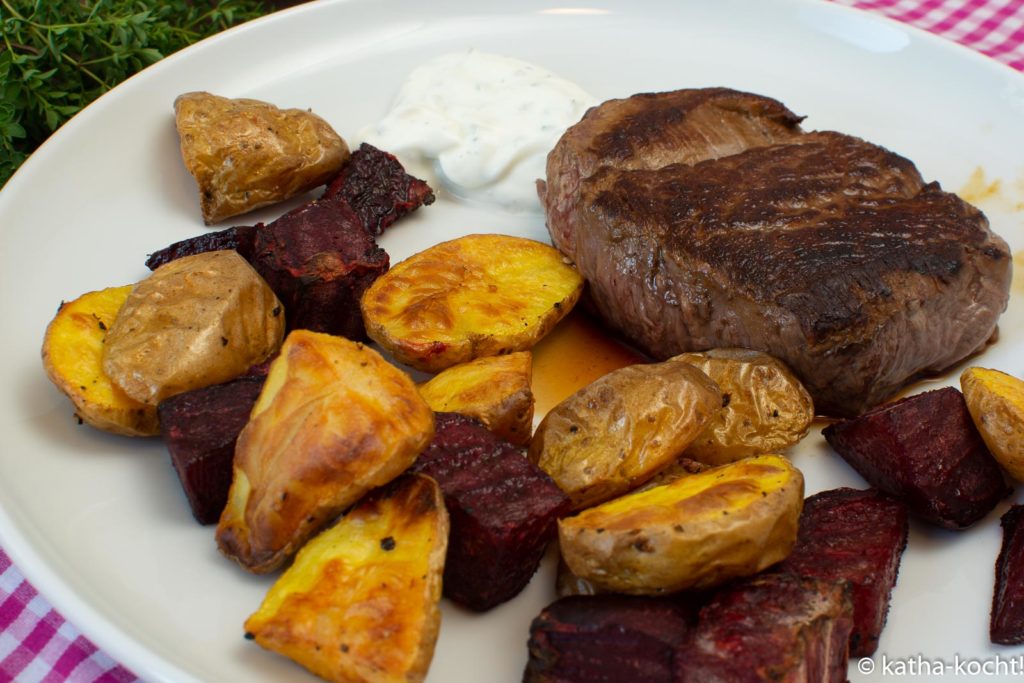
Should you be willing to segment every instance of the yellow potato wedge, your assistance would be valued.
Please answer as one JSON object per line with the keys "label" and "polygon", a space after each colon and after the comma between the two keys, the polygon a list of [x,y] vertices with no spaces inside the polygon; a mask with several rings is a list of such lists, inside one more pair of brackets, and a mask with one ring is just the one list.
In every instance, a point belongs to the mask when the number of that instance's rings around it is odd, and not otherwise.
{"label": "yellow potato wedge", "polygon": [[570,498],[577,510],[614,498],[644,483],[679,457],[702,431],[714,414],[721,409],[722,398],[717,385],[699,370],[685,363],[665,362],[627,366],[609,373],[571,396],[549,412],[538,427],[529,447],[529,458],[549,475]]}
{"label": "yellow potato wedge", "polygon": [[531,438],[534,412],[534,398],[531,390],[532,356],[527,350],[506,355],[481,358],[448,368],[419,386],[420,393],[435,412],[456,412],[478,419],[492,432],[517,445],[526,445]]}
{"label": "yellow potato wedge", "polygon": [[259,609],[245,623],[246,634],[264,648],[289,657],[322,678],[335,683],[408,683],[422,681],[428,671],[440,626],[440,598],[449,524],[441,490],[431,478],[421,475],[406,475],[369,494],[338,522],[305,545],[292,564],[273,585]]}
{"label": "yellow potato wedge", "polygon": [[265,385],[236,444],[232,482],[215,537],[222,552],[250,571],[263,574],[281,566],[302,544],[370,490],[388,482],[408,468],[433,437],[434,417],[410,378],[369,347],[345,338],[297,329],[288,335],[278,357],[272,362]]}
{"label": "yellow potato wedge", "polygon": [[577,595],[582,595],[586,596],[595,595],[605,592],[598,589],[590,582],[580,578],[573,574],[566,564],[563,558],[560,557],[556,571],[555,588],[555,592],[558,598]]}
{"label": "yellow potato wedge", "polygon": [[174,102],[175,118],[182,157],[186,168],[198,184],[203,220],[208,224],[295,196],[325,183],[335,175],[349,157],[349,150],[345,142],[326,121],[309,111],[298,109],[281,109],[269,103],[252,99],[231,99],[204,92],[191,92],[180,95]]}
{"label": "yellow potato wedge", "polygon": [[401,262],[371,284],[360,301],[368,335],[401,362],[422,371],[435,372],[479,357],[499,355],[529,349],[572,309],[582,292],[583,279],[553,247],[525,238],[482,233],[438,244]]}
{"label": "yellow potato wedge", "polygon": [[155,405],[169,396],[233,379],[278,350],[284,333],[285,319],[282,305],[266,283],[245,259],[232,249],[190,255],[164,264],[133,289],[107,335],[103,363],[104,370],[125,393],[140,402]]}
{"label": "yellow potato wedge", "polygon": [[639,491],[644,490],[669,483],[681,478],[696,475],[713,467],[689,458],[684,455],[667,466],[659,470],[655,476],[641,486],[634,490]]}
{"label": "yellow potato wedge", "polygon": [[711,587],[732,578],[751,575],[787,557],[795,543],[799,516],[803,505],[803,476],[786,458],[778,455],[764,455],[744,459],[613,500],[559,521],[559,539],[562,556],[571,573],[601,590],[635,594],[655,594]]}
{"label": "yellow potato wedge", "polygon": [[48,377],[73,402],[77,416],[82,422],[111,433],[133,436],[150,436],[159,434],[159,424],[155,405],[147,405],[127,396],[103,371],[103,356],[106,338],[109,330],[132,289],[132,284],[88,293],[70,302],[63,302],[45,331],[42,352],[43,365]]}
{"label": "yellow potato wedge", "polygon": [[710,465],[720,465],[757,454],[779,452],[797,443],[806,436],[814,417],[813,401],[803,385],[782,362],[762,352],[736,348],[722,348],[699,353],[686,353],[670,359],[687,363],[700,369],[719,385],[723,396],[723,409],[713,418],[704,431],[687,449],[686,456]]}
{"label": "yellow potato wedge", "polygon": [[1011,375],[996,370],[977,367],[971,367],[963,372],[960,379],[963,394],[973,421],[993,456],[1012,478],[1024,483],[1024,381]]}

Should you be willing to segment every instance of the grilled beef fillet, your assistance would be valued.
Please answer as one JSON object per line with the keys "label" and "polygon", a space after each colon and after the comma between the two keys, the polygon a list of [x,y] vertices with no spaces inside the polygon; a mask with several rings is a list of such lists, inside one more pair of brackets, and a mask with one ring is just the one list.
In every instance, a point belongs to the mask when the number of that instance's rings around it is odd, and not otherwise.
{"label": "grilled beef fillet", "polygon": [[786,362],[807,386],[820,413],[850,417],[880,402],[918,375],[942,371],[985,345],[1007,303],[1012,263],[1006,242],[991,232],[983,213],[932,183],[925,183],[911,161],[857,138],[833,132],[803,133],[798,117],[775,100],[720,88],[639,95],[594,107],[562,137],[547,159],[547,180],[538,186],[553,244],[575,263],[588,282],[592,304],[607,323],[656,358],[716,347],[743,347],[764,351]]}

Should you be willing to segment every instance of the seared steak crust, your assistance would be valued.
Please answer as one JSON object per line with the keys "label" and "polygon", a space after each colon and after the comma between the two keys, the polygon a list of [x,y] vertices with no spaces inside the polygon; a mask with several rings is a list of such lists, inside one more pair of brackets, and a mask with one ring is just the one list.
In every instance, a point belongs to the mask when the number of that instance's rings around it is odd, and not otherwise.
{"label": "seared steak crust", "polygon": [[[656,358],[715,347],[734,346],[763,350],[785,361],[806,385],[821,413],[851,416],[883,400],[915,376],[943,370],[986,344],[1008,299],[1011,261],[1007,245],[990,231],[984,214],[933,183],[926,184],[910,160],[857,138],[833,132],[800,133],[795,118],[777,112],[778,102],[738,93],[731,102],[743,112],[720,117],[726,132],[714,139],[705,131],[715,118],[692,113],[708,109],[679,106],[672,135],[639,124],[651,117],[631,112],[621,125],[631,147],[603,129],[583,144],[588,129],[613,128],[624,106],[620,100],[595,108],[558,143],[548,160],[548,182],[541,192],[554,245],[574,261],[588,281],[594,306],[607,322]],[[630,97],[634,107],[652,106],[660,121],[672,119],[660,106],[697,97],[668,93]],[[637,140],[645,131],[648,138],[670,145],[684,139],[677,157],[650,141],[646,150]],[[698,136],[707,137],[705,156],[699,156]],[[723,99],[722,89],[713,89],[707,97]]]}
{"label": "seared steak crust", "polygon": [[721,87],[638,95],[625,99],[611,100],[588,111],[580,122],[568,130],[550,154],[547,161],[547,182],[538,181],[538,190],[556,246],[564,245],[571,253],[578,196],[581,182],[606,165],[624,170],[657,169],[672,163],[692,163],[734,154],[748,148],[788,139],[800,134],[799,117],[775,100]]}

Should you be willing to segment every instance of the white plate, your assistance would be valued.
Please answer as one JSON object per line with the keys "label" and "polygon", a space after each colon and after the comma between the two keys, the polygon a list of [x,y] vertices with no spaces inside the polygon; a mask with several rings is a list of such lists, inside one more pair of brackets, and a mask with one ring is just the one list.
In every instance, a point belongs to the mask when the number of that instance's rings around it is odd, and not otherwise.
{"label": "white plate", "polygon": [[[981,205],[1018,256],[1024,244],[1024,77],[969,51],[899,25],[835,5],[810,2],[569,2],[553,6],[538,0],[506,3],[350,0],[302,6],[240,28],[173,56],[119,87],[75,118],[26,163],[0,196],[0,297],[5,323],[0,423],[4,446],[0,466],[0,541],[24,573],[65,615],[114,657],[153,681],[312,681],[302,669],[242,639],[242,622],[260,602],[268,580],[247,576],[216,553],[211,530],[193,523],[160,442],[111,437],[74,423],[70,404],[46,380],[38,357],[43,331],[61,301],[85,292],[142,278],[144,255],[174,240],[203,232],[194,184],[180,164],[171,103],[180,92],[199,89],[314,109],[348,137],[382,115],[405,74],[428,57],[471,47],[536,62],[578,83],[601,99],[650,90],[721,84],[775,96],[807,117],[808,128],[831,128],[863,136],[915,159],[925,176],[957,191],[978,168],[1001,184]],[[1000,543],[998,520],[1005,504],[970,531],[951,534],[914,525],[873,674],[881,679],[883,663],[914,656],[955,663],[954,658],[1024,657],[1024,648],[994,648],[986,640],[994,562]],[[448,606],[429,680],[435,683],[512,683],[521,677],[529,620],[552,597],[551,572],[546,567],[522,596],[482,617]],[[382,241],[395,261],[432,242],[469,231],[513,232],[545,238],[540,217],[465,206],[443,199],[392,229]],[[865,485],[814,433],[792,454],[812,492],[840,485]],[[1002,319],[1002,340],[976,361],[1024,376],[1024,315],[1020,278],[1009,310]],[[852,663],[851,680],[867,680]]]}

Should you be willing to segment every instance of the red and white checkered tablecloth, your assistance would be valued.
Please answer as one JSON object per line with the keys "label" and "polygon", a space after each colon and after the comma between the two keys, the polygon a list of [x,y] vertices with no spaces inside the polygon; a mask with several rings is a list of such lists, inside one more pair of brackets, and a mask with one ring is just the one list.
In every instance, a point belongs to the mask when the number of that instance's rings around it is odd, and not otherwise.
{"label": "red and white checkered tablecloth", "polygon": [[841,4],[861,8],[928,31],[976,50],[1018,70],[1024,71],[1024,0],[833,0]]}
{"label": "red and white checkered tablecloth", "polygon": [[[0,683],[15,681],[19,683],[124,683],[138,681],[137,677],[99,650],[45,601],[12,564],[4,551],[0,548]],[[1024,0],[832,0],[841,4],[852,6],[921,28],[976,50],[1016,69],[1024,71]]]}

